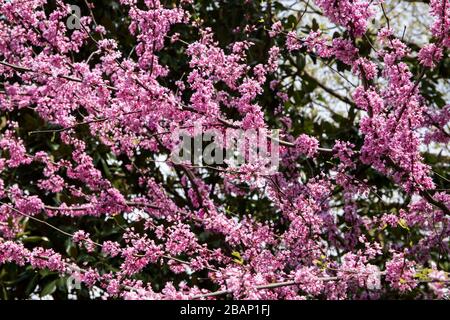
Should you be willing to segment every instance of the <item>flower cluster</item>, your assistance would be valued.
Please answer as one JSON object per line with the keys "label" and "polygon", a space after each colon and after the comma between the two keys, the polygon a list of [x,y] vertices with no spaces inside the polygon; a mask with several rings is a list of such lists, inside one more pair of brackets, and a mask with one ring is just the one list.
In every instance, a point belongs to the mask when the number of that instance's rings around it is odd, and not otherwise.
{"label": "flower cluster", "polygon": [[[430,11],[434,19],[431,42],[415,52],[388,27],[369,34],[369,21],[382,1],[318,0],[314,2],[329,22],[345,32],[332,34],[333,28],[313,28],[301,36],[299,30],[284,31],[281,21],[274,23],[266,35],[270,42],[261,53],[252,33],[259,25],[247,25],[244,38],[226,44],[191,11],[194,1],[183,1],[170,9],[157,0],[120,0],[120,7],[128,13],[127,24],[134,50],[124,53],[124,45],[90,16],[80,17],[80,30],[69,30],[65,23],[71,11],[62,1],[56,1],[56,7],[45,0],[0,0],[0,268],[10,263],[33,270],[50,270],[75,279],[88,288],[101,290],[103,298],[144,299],[218,298],[227,294],[237,299],[376,298],[409,293],[422,297],[443,297],[448,291],[448,269],[435,258],[449,255],[450,196],[447,188],[439,189],[424,147],[449,142],[450,105],[435,106],[421,90],[421,80],[448,56],[445,50],[450,46],[450,4],[448,0],[430,0]],[[176,163],[169,158],[180,139],[172,133],[182,128],[194,139],[197,127],[218,137],[231,130],[263,130],[269,149],[279,145],[280,171],[268,173],[265,159],[236,168],[227,158],[221,165],[198,165],[194,162]],[[311,76],[297,64],[298,73],[306,79],[291,81],[290,67],[295,63],[295,55],[311,58],[317,64],[354,78],[345,82],[359,81],[343,95]],[[303,108],[289,108],[302,99],[309,105],[323,101],[333,114],[333,122],[349,121],[347,138],[326,130],[331,124],[313,109],[314,124],[302,119]],[[335,106],[321,96],[298,96],[285,89],[288,80],[306,91],[315,86],[348,105],[348,116],[337,115]],[[375,52],[370,54],[363,36],[373,37]],[[219,148],[230,149],[234,141],[216,139]],[[278,139],[269,135],[280,124],[284,126]],[[46,231],[52,239],[33,238],[34,231],[41,235]],[[187,43],[183,37],[193,32],[196,40]],[[249,63],[254,54],[263,56],[258,63]],[[78,253],[87,255],[90,259],[79,259]],[[245,145],[240,151],[249,158]],[[171,60],[180,63],[178,71]],[[173,78],[181,69],[182,77]],[[40,127],[32,133],[30,126]],[[401,198],[398,204],[388,202]]]}

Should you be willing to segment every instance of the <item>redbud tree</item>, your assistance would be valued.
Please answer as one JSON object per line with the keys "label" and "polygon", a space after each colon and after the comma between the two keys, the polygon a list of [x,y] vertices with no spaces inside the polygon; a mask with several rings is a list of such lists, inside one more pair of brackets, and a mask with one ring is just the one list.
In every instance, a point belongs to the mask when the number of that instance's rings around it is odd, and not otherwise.
{"label": "redbud tree", "polygon": [[[56,299],[312,299],[448,298],[450,211],[449,176],[450,106],[448,102],[450,67],[450,1],[326,0],[297,1],[19,0],[0,0],[0,295],[2,299],[49,297]],[[190,157],[178,162],[171,156],[181,143],[180,128],[192,140],[200,137],[200,152],[214,144],[214,155],[233,148],[233,140],[245,146],[240,151],[242,163],[227,159],[205,163],[191,156],[192,149],[182,151]],[[263,145],[278,157],[275,169],[268,170],[267,158],[250,159],[251,136],[238,136],[235,132],[257,131],[267,140]],[[214,135],[210,142],[204,140],[206,134]]]}

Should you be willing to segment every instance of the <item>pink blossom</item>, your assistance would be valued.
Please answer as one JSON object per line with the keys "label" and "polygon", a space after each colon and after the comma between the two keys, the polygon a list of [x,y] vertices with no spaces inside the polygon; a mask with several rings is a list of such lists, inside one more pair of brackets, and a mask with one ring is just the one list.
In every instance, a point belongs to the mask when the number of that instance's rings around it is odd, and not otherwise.
{"label": "pink blossom", "polygon": [[329,18],[331,22],[344,26],[352,33],[356,36],[360,36],[364,34],[367,28],[368,19],[372,17],[374,13],[374,11],[371,6],[372,1],[359,0],[355,1],[345,0],[338,1],[332,0],[316,0],[315,3],[323,10],[325,15]]}
{"label": "pink blossom", "polygon": [[[315,0],[315,4],[323,14],[319,27],[310,25],[310,11],[300,25],[283,33],[284,20],[273,23],[266,38],[265,27],[252,13],[231,35],[218,35],[193,13],[195,1],[186,0],[169,7],[159,0],[122,0],[118,3],[131,43],[121,43],[111,30],[97,24],[90,15],[79,18],[83,28],[69,31],[66,23],[71,10],[59,0],[54,6],[45,0],[0,0],[0,73],[2,79],[0,99],[0,269],[8,271],[13,263],[22,270],[42,270],[78,280],[88,287],[103,290],[104,298],[133,299],[220,299],[228,294],[237,299],[370,299],[390,297],[443,298],[448,292],[448,273],[444,264],[448,252],[450,196],[445,188],[445,155],[433,152],[449,143],[450,107],[435,95],[441,88],[426,85],[430,79],[439,83],[437,66],[449,48],[450,6],[449,0],[430,0],[431,42],[419,49],[396,37],[394,29],[381,25],[376,37],[372,20],[381,1],[349,0]],[[233,148],[231,140],[218,137],[229,130],[239,142],[253,142],[253,137],[239,140],[238,131],[261,129],[271,151],[279,146],[279,171],[269,171],[267,158],[238,166],[227,160],[219,164],[176,163],[170,156],[181,139],[174,134],[183,127],[191,138],[198,137],[198,126],[207,133],[217,133],[214,143],[226,150]],[[249,161],[250,146],[244,143],[238,151]],[[305,68],[293,68],[298,55],[305,58]],[[75,243],[81,255],[74,255],[69,246]],[[281,34],[285,35],[285,49],[280,47]],[[246,1],[244,10],[257,4]],[[319,103],[327,112],[316,112]],[[279,128],[279,138],[270,137]],[[122,50],[132,44],[132,52]]]}
{"label": "pink blossom", "polygon": [[292,31],[289,31],[286,37],[286,46],[289,51],[293,51],[298,50],[302,47],[302,43],[301,42],[298,38],[296,33]]}
{"label": "pink blossom", "polygon": [[429,44],[425,46],[419,51],[419,52],[418,56],[421,64],[425,66],[430,68],[434,68],[438,62],[442,59],[443,53],[442,48],[437,47],[435,44]]}
{"label": "pink blossom", "polygon": [[414,263],[405,258],[402,253],[394,253],[392,260],[386,263],[386,280],[391,284],[393,288],[397,289],[403,292],[412,290],[417,284],[414,278],[415,272]]}
{"label": "pink blossom", "polygon": [[369,80],[373,79],[377,74],[377,69],[376,65],[372,62],[365,58],[358,58],[353,64],[353,69],[352,69],[355,74],[360,76],[362,78]]}
{"label": "pink blossom", "polygon": [[295,144],[296,150],[301,153],[307,155],[308,157],[312,157],[317,153],[318,143],[317,139],[314,138],[303,134],[296,139]]}
{"label": "pink blossom", "polygon": [[281,33],[282,31],[282,25],[280,21],[278,21],[272,25],[271,31],[269,31],[269,33],[270,37],[274,37]]}

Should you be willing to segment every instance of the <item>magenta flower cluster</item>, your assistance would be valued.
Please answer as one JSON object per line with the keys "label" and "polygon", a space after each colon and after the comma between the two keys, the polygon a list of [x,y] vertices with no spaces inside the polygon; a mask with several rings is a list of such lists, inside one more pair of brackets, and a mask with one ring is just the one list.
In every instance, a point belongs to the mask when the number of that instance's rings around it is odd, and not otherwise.
{"label": "magenta flower cluster", "polygon": [[[301,133],[294,136],[282,131],[280,155],[284,172],[266,176],[259,166],[226,167],[217,172],[223,180],[223,186],[211,186],[201,178],[200,169],[186,164],[166,164],[184,173],[179,188],[191,205],[183,207],[145,168],[137,168],[131,160],[143,151],[161,155],[172,150],[177,142],[170,134],[175,128],[190,128],[200,123],[208,132],[221,132],[229,128],[270,130],[258,97],[264,93],[268,76],[277,73],[281,48],[275,46],[267,50],[267,62],[248,66],[247,55],[253,44],[250,40],[237,42],[225,49],[220,47],[211,29],[202,27],[188,12],[193,1],[182,1],[178,7],[166,8],[157,0],[146,0],[143,8],[133,0],[120,0],[130,19],[129,32],[136,40],[135,54],[130,56],[120,51],[120,44],[89,16],[80,18],[81,29],[68,32],[65,22],[70,13],[69,7],[60,0],[52,13],[44,10],[48,0],[0,0],[0,75],[4,83],[4,91],[0,91],[0,110],[2,114],[31,108],[46,123],[62,129],[56,132],[62,143],[70,148],[71,158],[59,159],[42,150],[31,149],[18,134],[19,124],[8,120],[0,136],[0,265],[8,263],[55,271],[62,276],[71,276],[88,287],[102,288],[105,298],[142,299],[215,299],[225,292],[236,299],[379,298],[386,292],[411,293],[421,285],[419,276],[429,271],[431,292],[440,298],[448,289],[448,273],[429,264],[437,257],[430,255],[430,248],[440,248],[448,256],[450,194],[436,189],[431,170],[421,154],[421,148],[434,143],[449,144],[450,137],[441,130],[450,120],[450,106],[435,110],[425,102],[416,79],[406,59],[414,59],[426,71],[437,66],[450,46],[450,4],[448,0],[430,0],[430,11],[434,19],[431,29],[433,40],[412,57],[410,47],[386,27],[378,31],[376,56],[363,56],[356,40],[364,35],[381,1],[347,0],[315,0],[327,20],[349,31],[339,38],[320,30],[300,35],[276,22],[270,30],[271,38],[283,38],[290,55],[302,50],[321,59],[335,59],[348,66],[359,82],[349,96],[359,115],[356,131],[360,141],[336,141],[330,149],[320,145],[320,138]],[[23,242],[24,220],[51,221],[51,217],[64,217],[73,221],[88,216],[108,221],[118,215],[143,222],[143,230],[124,225],[121,240],[98,242],[82,229],[66,235],[82,250],[120,261],[120,269],[104,273],[91,264],[79,265],[54,249],[25,246]],[[405,209],[367,216],[358,206],[358,198],[371,193],[371,187],[356,173],[360,166],[368,166],[400,188],[411,200]],[[143,193],[129,194],[102,174],[87,145],[76,133],[81,113],[91,136],[117,156],[130,160],[127,170],[140,178],[136,182]],[[188,60],[189,72],[175,83],[176,91],[167,85],[171,70],[158,59],[158,52],[182,39],[168,34],[175,24],[198,29],[199,40],[186,45],[184,54]],[[216,202],[225,195],[236,197],[249,191],[257,191],[266,197],[284,228],[277,228],[272,220],[261,220],[256,213],[234,213]],[[4,181],[1,174],[32,165],[42,167],[42,178],[35,183],[42,196],[28,193],[25,181]],[[137,277],[150,265],[167,267],[181,282],[168,281],[159,289]],[[307,180],[300,174],[299,159],[328,162],[331,169]],[[422,237],[414,242],[384,240],[380,232],[398,232],[416,228]],[[220,290],[212,292],[188,281],[193,273],[203,272]],[[226,246],[211,249],[199,235],[200,230],[223,240]],[[92,60],[71,60],[81,49],[93,46]],[[334,192],[342,193],[345,203],[342,212],[333,208]],[[289,94],[281,92],[278,96],[283,103],[290,100]],[[276,92],[282,83],[272,81],[269,89]],[[62,192],[65,196],[57,203],[48,202]],[[234,110],[238,118],[228,119],[226,110]],[[92,34],[99,36],[101,40],[92,41]],[[281,119],[289,127],[291,119]]]}

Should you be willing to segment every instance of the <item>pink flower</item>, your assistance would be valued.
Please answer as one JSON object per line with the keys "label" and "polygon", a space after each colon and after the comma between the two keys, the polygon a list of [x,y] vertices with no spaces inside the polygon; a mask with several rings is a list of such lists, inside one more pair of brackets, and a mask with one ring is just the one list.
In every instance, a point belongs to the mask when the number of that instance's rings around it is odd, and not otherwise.
{"label": "pink flower", "polygon": [[44,205],[40,198],[36,196],[28,196],[30,197],[26,197],[19,199],[16,200],[16,205],[17,209],[26,214],[31,215],[35,215],[39,213],[44,209]]}
{"label": "pink flower", "polygon": [[75,243],[81,242],[85,240],[89,239],[89,234],[82,230],[79,230],[74,233],[72,238]]}
{"label": "pink flower", "polygon": [[102,252],[109,256],[114,257],[120,254],[120,245],[116,242],[109,241],[105,241],[102,245]]}
{"label": "pink flower", "polygon": [[395,253],[391,261],[386,263],[386,280],[391,284],[393,288],[397,289],[403,292],[412,290],[417,284],[415,277],[414,279],[415,274],[414,263],[405,258],[403,253]]}
{"label": "pink flower", "polygon": [[[192,15],[194,0],[182,0],[171,6],[159,0],[120,0],[118,11],[129,10],[123,20],[130,33],[130,43],[122,43],[88,14],[80,18],[83,29],[68,30],[69,6],[61,1],[33,0],[0,0],[0,201],[0,269],[35,269],[82,282],[94,291],[102,288],[103,298],[156,299],[226,298],[228,292],[236,299],[375,299],[395,296],[394,290],[413,298],[445,297],[448,293],[445,249],[448,245],[450,196],[445,189],[443,155],[435,154],[449,142],[450,107],[441,102],[442,86],[423,86],[416,66],[435,68],[450,46],[450,0],[430,0],[432,42],[424,46],[413,60],[415,48],[396,37],[393,29],[382,27],[370,45],[364,37],[382,0],[315,0],[315,6],[324,14],[318,29],[307,10],[301,24],[285,33],[281,21],[275,22],[268,32],[271,39],[261,38],[265,24],[256,23],[254,14],[242,16],[246,22],[224,37],[214,33],[207,16],[204,21]],[[231,158],[217,164],[178,163],[170,156],[176,149],[180,127],[192,138],[214,132],[214,144],[234,155],[240,153],[247,162],[238,167]],[[257,137],[239,138],[239,130],[262,129],[264,139],[280,130],[280,134],[265,144],[280,157],[278,172],[268,170],[269,159],[251,159],[249,143]],[[294,70],[296,55],[305,55],[305,70]],[[67,240],[84,252],[82,260],[64,245]],[[241,145],[236,153],[231,139],[220,137],[228,131]],[[438,83],[439,70],[425,70]],[[253,10],[255,3],[246,0],[242,10]],[[195,143],[191,150],[204,151],[204,145]],[[334,106],[327,100],[330,95],[340,101]],[[286,35],[285,48],[280,48],[281,34]],[[419,281],[434,280],[419,286]],[[261,287],[275,283],[271,289]]]}
{"label": "pink flower", "polygon": [[337,39],[333,39],[332,46],[333,54],[336,58],[349,65],[352,65],[353,62],[357,56],[359,50],[353,46],[352,42],[350,40],[339,38],[335,38]]}
{"label": "pink flower", "polygon": [[274,37],[281,33],[282,31],[282,25],[280,21],[277,21],[277,22],[273,24],[271,30],[269,31],[269,35],[270,37]]}
{"label": "pink flower", "polygon": [[315,2],[323,11],[325,15],[329,18],[331,22],[341,25],[347,28],[350,32],[356,36],[360,36],[364,34],[367,28],[367,21],[373,16],[374,10],[369,6],[375,4],[379,1],[352,0],[341,0],[337,1],[333,0],[315,0]]}
{"label": "pink flower", "polygon": [[299,288],[309,294],[316,296],[320,294],[324,289],[324,283],[321,278],[320,273],[316,268],[312,267],[304,267],[299,269],[295,272],[294,279],[295,283],[298,284]]}
{"label": "pink flower", "polygon": [[425,66],[430,68],[434,68],[438,62],[442,59],[443,55],[443,49],[438,47],[434,44],[428,44],[422,48],[419,52],[418,57],[421,64]]}
{"label": "pink flower", "polygon": [[328,44],[327,45],[327,40],[323,37],[321,32],[320,30],[316,32],[313,32],[315,31],[310,32],[304,41],[304,44],[309,52],[316,52],[317,55],[323,58],[327,58],[331,56],[332,55],[332,51]]}
{"label": "pink flower", "polygon": [[376,64],[372,62],[365,58],[358,58],[353,64],[352,72],[361,77],[359,78],[364,78],[368,80],[370,80],[374,78],[377,74],[377,68]]}
{"label": "pink flower", "polygon": [[289,51],[294,51],[298,50],[302,47],[302,43],[301,42],[298,38],[296,33],[293,31],[289,31],[286,37],[286,46]]}
{"label": "pink flower", "polygon": [[296,139],[295,143],[295,147],[298,152],[305,155],[309,157],[312,157],[316,155],[318,146],[319,146],[318,140],[314,138],[304,134],[302,134]]}

